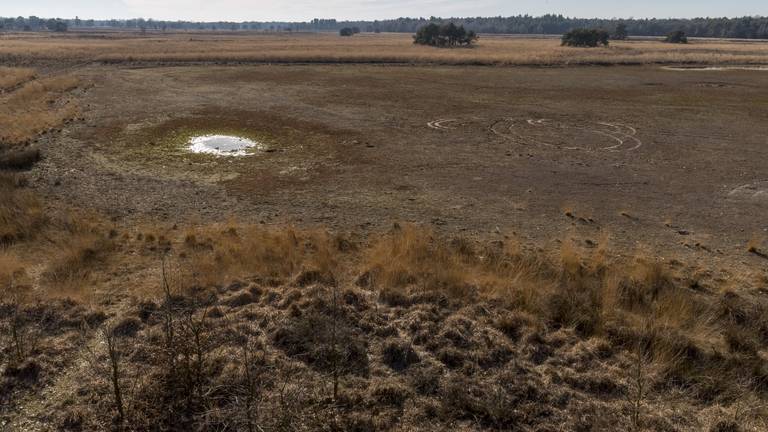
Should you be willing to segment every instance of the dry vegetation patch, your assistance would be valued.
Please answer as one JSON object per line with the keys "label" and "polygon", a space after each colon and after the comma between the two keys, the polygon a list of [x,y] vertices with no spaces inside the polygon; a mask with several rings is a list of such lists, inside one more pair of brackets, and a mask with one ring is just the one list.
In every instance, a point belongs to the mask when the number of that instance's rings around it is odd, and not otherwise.
{"label": "dry vegetation patch", "polygon": [[78,111],[76,106],[64,97],[67,93],[78,86],[78,78],[65,77],[56,77],[42,78],[28,82],[16,90],[5,95],[0,95],[0,151],[6,148],[23,144],[28,144],[43,132],[47,132],[76,117]]}
{"label": "dry vegetation patch", "polygon": [[474,49],[457,49],[447,50],[415,45],[410,35],[402,34],[363,35],[352,38],[342,38],[337,35],[321,33],[275,34],[242,33],[229,35],[213,34],[172,34],[161,36],[142,37],[124,33],[108,33],[100,37],[85,38],[45,36],[5,38],[0,54],[11,61],[52,60],[72,62],[99,61],[110,63],[139,62],[235,62],[404,63],[420,63],[470,65],[561,65],[584,64],[761,64],[766,63],[767,49],[761,44],[726,41],[696,41],[684,46],[671,45],[656,41],[616,41],[607,49],[576,49],[560,46],[559,38],[541,39],[483,35]]}
{"label": "dry vegetation patch", "polygon": [[[723,294],[688,288],[682,278],[659,260],[643,255],[631,261],[608,260],[609,252],[584,251],[565,241],[559,255],[528,250],[516,241],[489,244],[463,239],[446,239],[418,226],[398,225],[389,232],[363,239],[289,227],[254,226],[232,222],[213,226],[141,230],[141,235],[112,232],[111,248],[94,246],[104,238],[89,230],[71,230],[80,241],[51,265],[51,274],[87,268],[95,255],[119,262],[128,253],[149,267],[161,265],[153,294],[123,286],[132,299],[106,317],[109,325],[82,314],[96,325],[55,332],[30,321],[25,325],[68,356],[78,335],[87,349],[87,375],[68,389],[70,400],[50,418],[63,428],[99,429],[115,421],[127,430],[141,430],[152,425],[237,429],[358,428],[365,430],[429,429],[430,424],[452,429],[475,428],[534,430],[543,427],[570,430],[621,425],[621,429],[705,429],[724,421],[726,413],[737,412],[745,402],[752,411],[739,421],[745,429],[757,430],[768,385],[768,367],[761,353],[766,343],[768,301],[757,294]],[[46,350],[32,351],[25,358],[36,363],[36,377],[57,376],[62,370],[45,360]],[[45,306],[56,320],[67,319],[79,306]],[[673,393],[679,419],[663,415]],[[16,267],[11,258],[0,261],[0,278]],[[12,372],[13,391],[31,388]],[[46,386],[46,378],[33,378],[34,386]],[[98,394],[100,403],[83,396]]]}
{"label": "dry vegetation patch", "polygon": [[22,239],[32,239],[46,219],[41,201],[33,192],[23,187],[23,180],[15,175],[0,172],[0,217],[0,244],[7,245]]}
{"label": "dry vegetation patch", "polygon": [[35,69],[25,68],[16,68],[0,67],[0,93],[9,90],[26,81],[33,79],[36,75]]}

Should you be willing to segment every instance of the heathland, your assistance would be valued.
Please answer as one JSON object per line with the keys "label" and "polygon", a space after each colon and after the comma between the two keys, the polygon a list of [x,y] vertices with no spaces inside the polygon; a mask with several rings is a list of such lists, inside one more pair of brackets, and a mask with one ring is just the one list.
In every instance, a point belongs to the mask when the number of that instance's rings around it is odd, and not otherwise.
{"label": "heathland", "polygon": [[[650,40],[613,41],[609,48],[564,48],[558,40],[483,36],[473,48],[441,49],[412,45],[410,35],[364,34],[348,38],[325,34],[71,32],[63,35],[12,33],[0,38],[0,430],[575,430],[761,431],[768,427],[768,249],[764,216],[768,202],[768,149],[768,46],[762,43],[695,39],[681,47]],[[220,133],[245,136],[263,145],[246,157],[220,157],[188,153],[188,136]]]}

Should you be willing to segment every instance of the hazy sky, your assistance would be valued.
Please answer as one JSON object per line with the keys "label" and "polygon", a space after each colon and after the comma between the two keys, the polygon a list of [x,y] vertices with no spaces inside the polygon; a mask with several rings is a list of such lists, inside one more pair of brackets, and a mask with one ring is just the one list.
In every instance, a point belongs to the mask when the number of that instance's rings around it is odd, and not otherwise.
{"label": "hazy sky", "polygon": [[0,0],[0,16],[30,16],[72,18],[76,16],[92,18],[131,18],[140,17],[171,20],[215,21],[220,20],[244,21],[248,20],[261,21],[274,20],[303,21],[318,17],[345,19],[381,19],[402,17],[457,16],[486,16],[557,13],[579,17],[676,17],[768,15],[768,0],[584,0],[580,2],[572,0],[329,0],[296,0],[292,1],[270,0]]}

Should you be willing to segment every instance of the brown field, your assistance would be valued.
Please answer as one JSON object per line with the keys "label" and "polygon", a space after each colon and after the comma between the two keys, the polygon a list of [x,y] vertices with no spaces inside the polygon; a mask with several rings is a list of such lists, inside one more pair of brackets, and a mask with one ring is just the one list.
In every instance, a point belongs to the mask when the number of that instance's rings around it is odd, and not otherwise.
{"label": "brown field", "polygon": [[[766,64],[767,44],[701,40],[680,48],[646,40],[617,43],[609,49],[562,49],[556,40],[484,37],[474,49],[443,50],[412,46],[407,35],[366,35],[344,39],[331,35],[74,33],[63,36],[5,34],[1,36],[0,101],[0,431],[166,430],[292,431],[297,430],[764,431],[768,426],[768,248],[764,215],[768,205],[768,70],[664,70],[666,64]],[[264,147],[249,156],[236,158],[189,154],[185,147],[190,135],[232,133],[260,141]]]}
{"label": "brown field", "polygon": [[623,41],[615,42],[607,49],[574,49],[560,46],[560,40],[555,38],[531,39],[488,35],[482,37],[476,47],[469,49],[439,50],[412,44],[412,36],[402,34],[362,35],[352,38],[341,38],[334,34],[322,33],[275,34],[243,33],[217,34],[197,33],[155,34],[141,35],[122,32],[108,33],[74,33],[67,37],[30,36],[25,34],[0,35],[0,60],[21,65],[34,61],[103,62],[107,63],[148,62],[176,63],[181,62],[273,63],[403,63],[459,65],[522,65],[545,66],[589,64],[597,65],[606,64],[768,64],[768,44],[742,41],[734,42],[719,40],[693,40],[689,45],[672,45],[650,40]]}

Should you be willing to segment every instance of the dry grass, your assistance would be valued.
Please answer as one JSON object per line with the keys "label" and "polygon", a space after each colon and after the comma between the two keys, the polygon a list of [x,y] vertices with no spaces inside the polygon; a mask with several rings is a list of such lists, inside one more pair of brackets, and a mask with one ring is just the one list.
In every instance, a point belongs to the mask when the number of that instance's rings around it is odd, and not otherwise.
{"label": "dry grass", "polygon": [[[345,407],[339,418],[358,422],[355,411],[428,403],[422,417],[386,421],[390,430],[439,417],[476,422],[478,427],[507,429],[545,421],[535,412],[547,412],[555,399],[541,395],[566,390],[573,398],[566,409],[557,409],[559,422],[574,421],[573,413],[597,402],[623,430],[652,426],[665,418],[659,411],[676,394],[679,411],[697,426],[715,424],[717,416],[694,420],[691,415],[724,403],[732,408],[737,393],[759,399],[767,376],[757,349],[768,323],[763,316],[768,304],[733,294],[704,293],[686,288],[662,260],[645,251],[632,260],[613,260],[607,237],[586,251],[568,237],[555,252],[528,250],[514,237],[503,244],[445,238],[417,225],[397,225],[390,231],[356,241],[321,230],[229,223],[183,228],[141,228],[140,234],[104,235],[96,224],[80,216],[58,227],[57,252],[51,256],[41,292],[49,298],[62,283],[82,286],[91,272],[108,272],[110,268],[158,268],[162,257],[179,288],[164,296],[159,272],[154,296],[120,282],[120,296],[135,295],[139,310],[119,315],[109,328],[121,328],[124,389],[141,388],[125,394],[130,427],[141,430],[143,422],[164,421],[153,400],[192,423],[230,421],[271,425],[293,415],[304,421],[327,414],[319,400],[338,400]],[[282,374],[294,374],[300,369],[303,399],[286,404],[288,380]],[[251,371],[266,380],[242,383],[241,355],[260,358]],[[82,412],[82,421],[108,422],[111,406],[106,403],[97,410]],[[20,263],[11,256],[0,255],[0,279],[16,271]],[[104,380],[79,384],[87,393],[108,391]],[[208,418],[206,407],[220,403],[228,410]],[[331,393],[331,375],[340,372],[341,392]],[[212,389],[239,397],[206,399]],[[226,401],[252,398],[246,408]],[[508,407],[525,402],[524,416]],[[165,355],[170,345],[179,355]],[[254,351],[242,354],[244,343]],[[101,288],[109,292],[114,280]],[[177,373],[192,378],[178,381]]]}
{"label": "dry grass", "polygon": [[75,117],[78,112],[77,106],[61,99],[65,94],[78,86],[78,79],[73,77],[64,76],[33,80],[27,83],[15,91],[0,98],[0,143],[10,146],[27,143],[43,133],[59,126],[66,121]]}
{"label": "dry grass", "polygon": [[17,285],[25,278],[25,267],[23,262],[15,255],[5,251],[0,251],[0,286],[4,289]]}
{"label": "dry grass", "polygon": [[379,288],[387,296],[401,291],[409,286],[418,284],[420,289],[429,291],[436,290],[444,290],[455,296],[466,296],[470,287],[467,283],[472,277],[469,266],[462,259],[461,255],[450,250],[447,244],[435,240],[431,232],[409,225],[396,227],[394,232],[373,242],[362,261],[366,272],[363,278],[368,286]]}
{"label": "dry grass", "polygon": [[33,238],[44,223],[45,216],[41,202],[34,193],[22,187],[19,178],[13,175],[0,173],[0,244],[10,244],[20,240]]}
{"label": "dry grass", "polygon": [[115,245],[112,238],[102,228],[102,222],[96,217],[85,214],[80,213],[68,215],[53,222],[47,235],[52,243],[45,248],[48,251],[44,274],[47,289],[45,294],[54,297],[69,297],[81,299],[89,297],[92,293],[90,287],[92,272],[97,271],[105,271],[108,267],[105,262],[113,255]]}
{"label": "dry grass", "polygon": [[499,300],[539,317],[545,317],[551,325],[575,328],[586,335],[602,334],[618,320],[641,330],[648,319],[690,335],[694,340],[708,338],[713,331],[710,312],[695,293],[679,287],[670,271],[660,260],[642,253],[629,262],[609,260],[608,241],[603,239],[600,246],[588,252],[580,251],[570,239],[563,242],[558,256],[523,251],[514,240],[503,246],[480,245],[464,239],[446,241],[427,229],[411,225],[398,225],[389,233],[374,237],[358,250],[342,252],[333,237],[322,231],[304,231],[293,228],[274,229],[230,224],[194,230],[185,235],[182,255],[195,286],[223,285],[233,280],[253,278],[274,278],[280,281],[295,280],[308,272],[315,272],[317,280],[335,281],[356,280],[357,284],[379,292],[383,301],[394,304],[407,304],[412,296],[436,293],[463,301],[482,298]]}
{"label": "dry grass", "polygon": [[318,230],[301,230],[291,227],[286,227],[279,229],[234,224],[234,223],[196,228],[188,231],[184,236],[182,254],[188,264],[190,282],[196,286],[207,286],[224,283],[238,278],[255,276],[266,278],[284,279],[296,276],[301,272],[319,272],[323,277],[332,278],[337,266],[334,241],[326,232]]}
{"label": "dry grass", "polygon": [[0,92],[14,87],[26,81],[33,79],[36,75],[35,69],[25,68],[16,68],[0,67]]}
{"label": "dry grass", "polygon": [[558,39],[535,39],[483,36],[475,48],[441,49],[413,45],[411,35],[401,34],[360,35],[353,38],[341,38],[333,34],[231,34],[174,34],[162,36],[141,37],[124,33],[106,33],[100,38],[57,37],[35,35],[6,37],[0,51],[0,57],[12,61],[20,59],[50,59],[76,62],[97,61],[121,63],[135,61],[170,62],[319,62],[423,63],[476,65],[552,65],[599,64],[768,64],[768,48],[763,44],[723,41],[695,41],[686,45],[672,45],[654,41],[616,41],[608,49],[586,49],[561,47]]}

